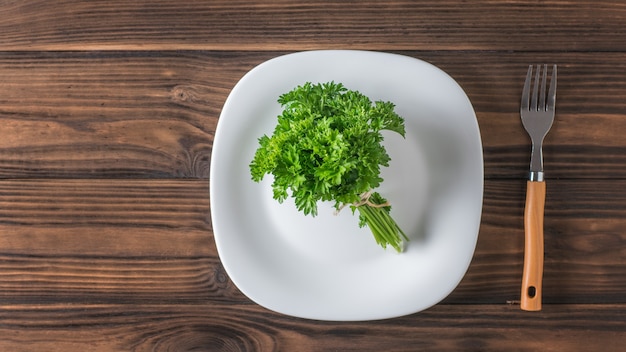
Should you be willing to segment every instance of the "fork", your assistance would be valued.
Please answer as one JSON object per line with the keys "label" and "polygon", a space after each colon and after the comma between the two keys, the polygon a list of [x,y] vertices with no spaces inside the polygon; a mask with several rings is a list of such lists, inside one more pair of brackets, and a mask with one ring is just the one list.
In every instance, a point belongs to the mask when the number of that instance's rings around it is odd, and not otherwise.
{"label": "fork", "polygon": [[527,188],[524,218],[525,239],[523,272],[521,292],[521,310],[536,311],[541,310],[542,283],[544,258],[544,238],[543,227],[546,187],[544,179],[542,147],[543,141],[554,121],[556,93],[557,65],[553,65],[549,89],[546,96],[547,76],[548,67],[544,63],[543,68],[538,65],[536,71],[533,85],[533,65],[529,66],[522,94],[520,112],[522,123],[531,138],[532,146],[529,178],[527,182]]}

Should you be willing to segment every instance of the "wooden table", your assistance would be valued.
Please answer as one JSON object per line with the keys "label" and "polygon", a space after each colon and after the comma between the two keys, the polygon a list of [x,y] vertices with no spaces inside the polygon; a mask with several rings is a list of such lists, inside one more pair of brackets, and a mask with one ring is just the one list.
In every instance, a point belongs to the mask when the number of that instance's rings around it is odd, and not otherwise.
{"label": "wooden table", "polygon": [[[0,32],[0,351],[485,351],[618,351],[626,346],[626,5],[621,1],[311,1],[307,2],[191,1],[1,1]],[[367,322],[321,322],[290,317],[268,311],[241,294],[224,271],[216,251],[210,216],[209,173],[213,138],[221,108],[232,87],[249,70],[267,59],[296,51],[332,48],[393,52],[425,60],[445,70],[463,87],[475,107],[484,145],[485,179],[483,214],[476,251],[468,273],[455,291],[440,304],[417,314],[388,320]],[[529,63],[558,63],[559,77],[556,122],[546,139],[545,160],[548,186],[545,226],[544,310],[526,313],[518,308],[523,252],[523,211],[530,142],[518,119],[521,88]]]}

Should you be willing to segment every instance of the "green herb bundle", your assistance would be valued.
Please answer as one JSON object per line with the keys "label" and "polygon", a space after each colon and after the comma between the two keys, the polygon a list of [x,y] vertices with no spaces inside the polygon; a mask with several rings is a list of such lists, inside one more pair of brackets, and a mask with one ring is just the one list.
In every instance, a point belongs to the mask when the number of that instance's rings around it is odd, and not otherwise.
{"label": "green herb bundle", "polygon": [[381,142],[383,141],[382,130],[390,130],[405,136],[404,120],[395,112],[393,103],[380,101],[373,102],[366,96],[356,91],[349,90],[340,83],[331,82],[318,84],[308,82],[280,96],[278,101],[283,108],[272,136],[265,135],[259,138],[259,146],[250,165],[252,179],[259,183],[267,173],[273,175],[273,198],[282,203],[291,194],[298,210],[306,214],[317,215],[317,201],[332,201],[337,212],[347,206],[359,213],[359,226],[369,226],[378,244],[385,248],[388,244],[401,253],[403,240],[409,240],[390,215],[391,206],[381,195],[374,191],[381,183],[380,168],[389,166],[390,158]]}

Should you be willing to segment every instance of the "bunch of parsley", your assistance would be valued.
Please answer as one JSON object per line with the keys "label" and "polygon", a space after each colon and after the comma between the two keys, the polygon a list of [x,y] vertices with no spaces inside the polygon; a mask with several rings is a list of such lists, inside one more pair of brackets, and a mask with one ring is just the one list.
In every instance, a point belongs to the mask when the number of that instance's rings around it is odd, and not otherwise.
{"label": "bunch of parsley", "polygon": [[273,175],[273,198],[282,203],[291,194],[298,210],[306,214],[317,215],[317,201],[332,201],[337,212],[347,206],[359,213],[359,225],[369,227],[379,245],[385,248],[388,244],[401,253],[403,239],[409,240],[390,215],[391,208],[383,197],[374,190],[381,184],[380,167],[389,165],[390,158],[383,145],[382,130],[390,130],[405,136],[404,120],[395,112],[393,103],[380,101],[373,102],[366,96],[356,91],[349,90],[340,83],[331,82],[318,84],[308,82],[280,96],[278,101],[283,108],[272,136],[265,135],[259,138],[259,146],[250,165],[252,179],[259,183],[267,173]]}

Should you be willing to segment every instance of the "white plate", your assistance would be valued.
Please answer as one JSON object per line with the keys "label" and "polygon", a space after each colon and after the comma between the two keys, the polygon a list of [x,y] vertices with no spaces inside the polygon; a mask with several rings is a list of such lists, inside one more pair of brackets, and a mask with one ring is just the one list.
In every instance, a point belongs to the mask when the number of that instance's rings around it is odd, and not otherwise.
{"label": "white plate", "polygon": [[[464,276],[474,253],[482,209],[483,181],[482,147],[478,125],[470,101],[457,83],[437,67],[417,59],[388,53],[332,50],[303,52],[278,57],[263,63],[246,74],[233,89],[222,110],[214,141],[210,174],[211,213],[215,241],[223,266],[234,283],[245,295],[262,306],[284,314],[311,319],[348,321],[382,319],[414,313],[436,304],[450,294]],[[392,133],[386,135],[385,145],[392,159],[390,166],[383,171],[384,182],[378,191],[392,203],[392,215],[411,239],[404,253],[398,254],[390,247],[385,251],[377,245],[368,229],[358,227],[358,219],[348,209],[334,217],[331,204],[322,204],[315,218],[298,213],[292,202],[278,203],[272,199],[271,178],[267,176],[261,184],[251,181],[249,165],[258,146],[258,138],[264,134],[271,135],[281,108],[276,101],[280,95],[308,81],[313,82],[341,81],[348,89],[357,90],[373,99],[396,103],[396,111],[405,118],[406,140]]]}

